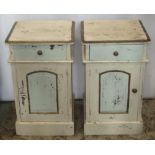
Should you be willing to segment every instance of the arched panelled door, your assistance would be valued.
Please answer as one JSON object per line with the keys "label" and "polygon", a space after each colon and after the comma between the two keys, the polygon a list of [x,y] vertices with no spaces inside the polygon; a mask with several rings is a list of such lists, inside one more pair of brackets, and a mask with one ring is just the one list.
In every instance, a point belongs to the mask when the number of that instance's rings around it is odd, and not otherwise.
{"label": "arched panelled door", "polygon": [[99,107],[99,112],[102,113],[126,113],[128,112],[129,98],[130,80],[130,74],[126,72],[117,70],[113,70],[115,71],[107,71],[99,74],[99,87],[100,91],[99,100],[100,100]]}
{"label": "arched panelled door", "polygon": [[32,72],[28,74],[27,75],[27,87],[28,91],[29,107],[30,113],[58,113],[58,102],[57,79],[57,75],[54,73],[46,71],[35,71],[37,72]]}

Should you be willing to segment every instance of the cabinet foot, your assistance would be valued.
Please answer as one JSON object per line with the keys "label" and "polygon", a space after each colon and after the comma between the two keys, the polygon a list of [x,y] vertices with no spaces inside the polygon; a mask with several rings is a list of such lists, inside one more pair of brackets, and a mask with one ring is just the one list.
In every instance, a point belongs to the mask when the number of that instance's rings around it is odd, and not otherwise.
{"label": "cabinet foot", "polygon": [[74,135],[74,123],[72,122],[22,122],[16,121],[16,134],[19,135],[25,135],[42,136],[54,136],[58,135],[61,136],[70,135]]}
{"label": "cabinet foot", "polygon": [[135,134],[142,133],[143,131],[143,122],[138,121],[136,122],[104,122],[90,123],[86,122],[84,125],[84,134],[87,135],[124,135]]}

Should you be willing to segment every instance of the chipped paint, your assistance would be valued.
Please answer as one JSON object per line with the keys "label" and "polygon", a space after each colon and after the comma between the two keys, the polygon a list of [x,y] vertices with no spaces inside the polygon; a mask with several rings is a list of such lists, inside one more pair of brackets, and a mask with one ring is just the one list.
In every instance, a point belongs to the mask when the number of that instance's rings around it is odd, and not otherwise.
{"label": "chipped paint", "polygon": [[122,71],[106,71],[108,72],[101,73],[99,77],[100,77],[100,84],[99,82],[100,88],[100,107],[99,109],[100,113],[126,113],[128,109],[129,93],[129,88],[130,76],[129,74]]}
{"label": "chipped paint", "polygon": [[30,112],[33,113],[58,113],[58,99],[57,82],[57,74],[51,72],[43,71],[36,71],[38,72],[33,72],[28,74],[27,77],[28,92],[30,108]]}

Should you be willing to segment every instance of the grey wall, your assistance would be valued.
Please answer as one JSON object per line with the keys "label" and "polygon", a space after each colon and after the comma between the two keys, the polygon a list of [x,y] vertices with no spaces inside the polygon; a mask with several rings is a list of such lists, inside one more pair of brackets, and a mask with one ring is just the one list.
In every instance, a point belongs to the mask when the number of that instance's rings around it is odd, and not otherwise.
{"label": "grey wall", "polygon": [[147,64],[145,75],[144,86],[144,97],[147,98],[155,98],[155,67],[154,69],[155,63],[155,50],[154,52],[155,46],[155,15],[117,15],[113,14],[109,15],[97,15],[99,14],[94,15],[88,14],[90,15],[84,15],[80,14],[74,15],[40,15],[36,14],[38,15],[0,15],[0,100],[12,100],[14,99],[12,82],[11,70],[10,66],[7,62],[7,60],[9,56],[9,51],[8,47],[9,46],[4,43],[5,39],[11,28],[11,27],[15,21],[22,20],[43,19],[68,19],[73,20],[76,22],[75,47],[75,58],[73,66],[73,91],[75,95],[75,98],[82,98],[84,93],[84,88],[85,83],[84,78],[84,65],[82,64],[81,55],[81,51],[80,30],[80,20],[91,19],[141,19],[147,31],[150,36],[152,41],[149,46],[148,51],[149,57],[151,62]]}

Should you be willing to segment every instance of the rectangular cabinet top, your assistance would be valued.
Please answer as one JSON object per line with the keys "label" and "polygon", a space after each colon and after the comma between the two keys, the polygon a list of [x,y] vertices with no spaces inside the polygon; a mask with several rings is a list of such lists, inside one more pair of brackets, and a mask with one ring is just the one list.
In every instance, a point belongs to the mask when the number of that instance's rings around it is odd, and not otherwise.
{"label": "rectangular cabinet top", "polygon": [[41,21],[20,21],[15,23],[12,28],[6,40],[6,43],[70,43],[74,42],[74,22],[70,21],[60,20],[43,20]]}
{"label": "rectangular cabinet top", "polygon": [[150,39],[146,31],[145,30],[143,25],[141,21],[137,20],[86,20],[81,23],[82,33],[82,39],[83,43],[97,43],[124,42],[146,42],[150,41]]}

